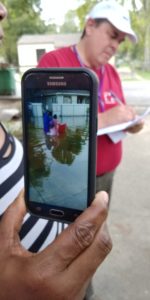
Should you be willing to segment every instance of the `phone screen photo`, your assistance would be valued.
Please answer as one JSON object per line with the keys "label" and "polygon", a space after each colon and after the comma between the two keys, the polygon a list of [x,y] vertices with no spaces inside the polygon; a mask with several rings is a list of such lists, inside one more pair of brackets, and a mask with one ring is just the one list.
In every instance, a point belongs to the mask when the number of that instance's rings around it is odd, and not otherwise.
{"label": "phone screen photo", "polygon": [[32,69],[26,72],[23,77],[22,82],[23,118],[24,143],[25,161],[24,165],[25,169],[25,198],[27,206],[32,213],[47,218],[69,222],[73,221],[90,203],[93,199],[95,194],[95,168],[96,160],[97,100],[97,81],[94,74],[82,68],[70,69],[64,69]]}

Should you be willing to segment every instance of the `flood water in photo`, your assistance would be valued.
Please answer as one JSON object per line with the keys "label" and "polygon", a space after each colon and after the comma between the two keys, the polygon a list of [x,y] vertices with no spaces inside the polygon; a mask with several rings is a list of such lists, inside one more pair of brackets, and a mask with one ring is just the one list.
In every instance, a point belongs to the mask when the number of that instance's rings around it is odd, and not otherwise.
{"label": "flood water in photo", "polygon": [[77,117],[65,117],[58,120],[63,124],[67,124],[64,132],[60,132],[58,135],[52,136],[44,133],[43,128],[37,125],[42,123],[42,118],[38,117],[34,118],[29,124],[30,139],[29,152],[30,170],[29,174],[32,185],[30,187],[30,196],[32,201],[59,206],[67,207],[69,202],[70,207],[76,209],[84,209],[87,205],[87,192],[88,170],[88,146],[89,142],[88,129],[88,116]]}

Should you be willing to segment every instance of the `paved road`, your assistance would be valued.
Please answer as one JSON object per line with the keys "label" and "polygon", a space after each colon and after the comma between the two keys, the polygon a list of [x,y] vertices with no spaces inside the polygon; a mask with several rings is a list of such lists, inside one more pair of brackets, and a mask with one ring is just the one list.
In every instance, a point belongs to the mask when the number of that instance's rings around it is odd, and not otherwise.
{"label": "paved road", "polygon": [[141,133],[134,135],[129,135],[124,141],[124,154],[122,162],[116,174],[115,180],[109,215],[109,226],[114,246],[112,252],[102,266],[97,272],[94,278],[94,285],[97,296],[97,300],[150,300],[150,117],[148,117],[146,121],[145,128]]}
{"label": "paved road", "polygon": [[128,103],[139,106],[150,106],[150,81],[144,81],[141,80],[137,81],[124,81],[122,82],[125,96],[128,102]]}
{"label": "paved road", "polygon": [[[140,133],[135,135],[129,135],[124,141],[124,153],[122,162],[116,173],[108,221],[109,227],[114,245],[111,253],[102,266],[96,273],[94,280],[94,285],[97,297],[97,300],[150,300],[150,211],[150,117],[147,117],[144,130]],[[125,81],[123,84],[124,92],[128,103],[143,109],[150,105],[150,81],[140,81]]]}

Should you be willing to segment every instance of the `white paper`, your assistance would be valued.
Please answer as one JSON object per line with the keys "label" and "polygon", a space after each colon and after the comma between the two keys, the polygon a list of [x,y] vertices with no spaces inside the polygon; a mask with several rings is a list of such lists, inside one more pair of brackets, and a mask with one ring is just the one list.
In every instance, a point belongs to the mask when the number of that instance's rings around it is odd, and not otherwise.
{"label": "white paper", "polygon": [[138,116],[133,120],[128,122],[123,123],[114,125],[112,126],[106,127],[98,130],[97,133],[98,136],[101,135],[115,133],[119,132],[119,134],[121,134],[121,130],[122,131],[130,127],[131,127],[139,122],[145,118],[150,112],[150,107],[144,111],[144,113]]}
{"label": "white paper", "polygon": [[112,141],[113,143],[117,143],[122,140],[122,139],[126,137],[127,133],[126,132],[122,130],[122,131],[113,132],[108,134],[107,134]]}

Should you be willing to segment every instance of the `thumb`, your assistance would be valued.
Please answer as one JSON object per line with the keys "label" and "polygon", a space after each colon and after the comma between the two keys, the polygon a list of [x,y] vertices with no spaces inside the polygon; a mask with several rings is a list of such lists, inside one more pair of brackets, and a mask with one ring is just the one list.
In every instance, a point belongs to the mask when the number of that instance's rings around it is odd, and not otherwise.
{"label": "thumb", "polygon": [[12,242],[20,230],[24,216],[26,212],[26,209],[24,199],[24,191],[22,190],[19,194],[15,201],[9,206],[4,214],[0,223],[0,234],[3,234],[3,238],[4,238],[8,241],[12,240]]}

